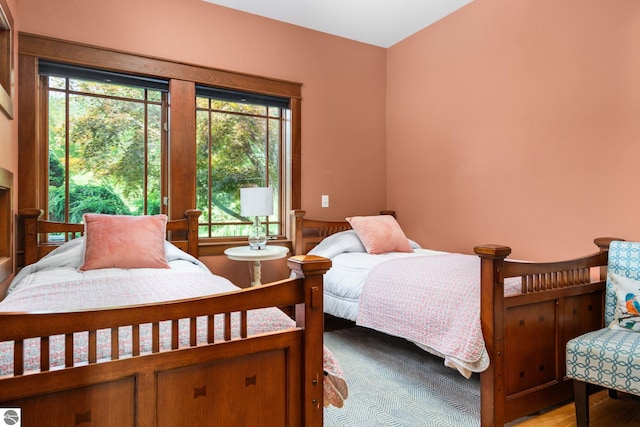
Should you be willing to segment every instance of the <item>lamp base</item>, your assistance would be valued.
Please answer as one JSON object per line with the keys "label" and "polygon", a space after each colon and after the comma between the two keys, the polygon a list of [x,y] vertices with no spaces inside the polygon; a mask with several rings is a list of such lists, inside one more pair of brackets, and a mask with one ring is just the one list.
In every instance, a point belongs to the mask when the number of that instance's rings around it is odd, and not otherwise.
{"label": "lamp base", "polygon": [[259,217],[256,216],[253,224],[251,228],[248,240],[249,242],[249,246],[251,250],[262,250],[266,249],[267,238],[264,227],[260,224]]}
{"label": "lamp base", "polygon": [[266,238],[264,241],[260,242],[252,242],[250,239],[249,244],[250,250],[262,250],[266,249]]}

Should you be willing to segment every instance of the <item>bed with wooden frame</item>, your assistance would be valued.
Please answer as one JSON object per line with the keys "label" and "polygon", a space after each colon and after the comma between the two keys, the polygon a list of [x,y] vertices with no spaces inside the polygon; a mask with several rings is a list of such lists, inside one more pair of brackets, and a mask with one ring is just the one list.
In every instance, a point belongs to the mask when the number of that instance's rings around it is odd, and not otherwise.
{"label": "bed with wooden frame", "polygon": [[[539,263],[510,261],[506,258],[511,252],[510,247],[492,244],[476,246],[473,251],[480,257],[481,315],[482,332],[490,360],[489,368],[480,373],[481,391],[481,426],[501,426],[505,423],[573,399],[572,383],[565,375],[565,347],[568,340],[585,332],[601,328],[603,320],[604,288],[610,238],[600,238],[593,241],[599,248],[593,254],[567,261]],[[305,254],[325,238],[338,232],[352,229],[346,221],[325,221],[304,218],[305,211],[296,210],[292,219],[293,227],[294,251],[296,255]],[[504,281],[509,278],[521,278],[522,292],[513,296],[504,297]],[[393,214],[393,211],[384,211],[383,214]]]}
{"label": "bed with wooden frame", "polygon": [[[0,342],[12,341],[14,346],[13,375],[0,377],[0,408],[21,408],[23,426],[59,425],[152,426],[200,425],[255,426],[321,426],[323,422],[323,338],[322,274],[331,266],[329,260],[311,256],[296,256],[288,259],[288,265],[299,277],[217,295],[163,303],[59,313],[0,313]],[[212,318],[216,313],[225,316],[224,338],[185,346],[175,344],[168,350],[159,350],[157,343],[158,323],[168,321],[177,326],[178,319]],[[20,222],[24,223],[25,264],[35,262],[59,245],[47,241],[47,232],[82,234],[83,225],[57,223],[39,220],[40,211],[36,209],[20,210]],[[112,342],[118,342],[117,332],[122,326],[132,327],[134,341],[137,329],[148,323],[153,330],[153,349],[148,353],[119,358],[117,348],[113,360],[96,360],[95,339],[96,331],[111,330]],[[246,311],[266,307],[294,307],[295,326],[285,330],[251,336],[247,334]],[[24,373],[23,347],[29,338],[40,338],[40,354],[48,354],[49,336],[65,336],[65,367],[50,367],[45,356],[37,373]],[[197,258],[197,211],[187,211],[185,219],[167,222],[168,240]],[[88,333],[88,361],[74,367],[73,338],[76,332]],[[232,333],[229,319],[232,313],[240,313],[240,330]]]}

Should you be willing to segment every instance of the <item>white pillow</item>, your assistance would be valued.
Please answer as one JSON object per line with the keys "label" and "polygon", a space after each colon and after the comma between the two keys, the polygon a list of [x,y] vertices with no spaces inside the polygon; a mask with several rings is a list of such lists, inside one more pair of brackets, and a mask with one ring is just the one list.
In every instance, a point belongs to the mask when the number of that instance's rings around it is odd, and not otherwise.
{"label": "white pillow", "polygon": [[330,259],[342,253],[349,252],[366,252],[365,247],[354,230],[348,230],[333,234],[325,238],[307,254],[312,255],[321,256]]}

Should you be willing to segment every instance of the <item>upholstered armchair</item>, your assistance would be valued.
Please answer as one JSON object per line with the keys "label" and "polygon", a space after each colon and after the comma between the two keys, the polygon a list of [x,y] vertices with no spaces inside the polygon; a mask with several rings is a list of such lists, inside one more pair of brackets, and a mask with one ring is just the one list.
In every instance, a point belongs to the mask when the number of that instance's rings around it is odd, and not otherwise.
{"label": "upholstered armchair", "polygon": [[589,410],[587,385],[592,384],[609,389],[609,395],[614,398],[618,391],[640,396],[640,242],[612,241],[609,249],[605,301],[605,328],[587,333],[569,341],[566,348],[566,368],[567,376],[573,379],[576,409],[577,427],[585,427],[589,425]]}

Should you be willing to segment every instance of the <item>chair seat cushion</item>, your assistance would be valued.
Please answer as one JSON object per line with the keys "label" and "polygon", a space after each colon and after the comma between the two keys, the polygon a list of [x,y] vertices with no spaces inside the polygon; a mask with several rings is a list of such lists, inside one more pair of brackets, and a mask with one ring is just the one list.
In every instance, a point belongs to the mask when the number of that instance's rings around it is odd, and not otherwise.
{"label": "chair seat cushion", "polygon": [[606,328],[587,333],[571,340],[567,344],[566,360],[567,376],[574,379],[633,394],[640,395],[640,333]]}

